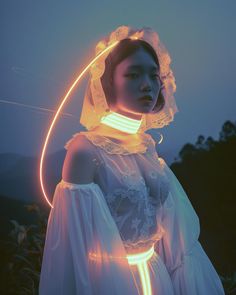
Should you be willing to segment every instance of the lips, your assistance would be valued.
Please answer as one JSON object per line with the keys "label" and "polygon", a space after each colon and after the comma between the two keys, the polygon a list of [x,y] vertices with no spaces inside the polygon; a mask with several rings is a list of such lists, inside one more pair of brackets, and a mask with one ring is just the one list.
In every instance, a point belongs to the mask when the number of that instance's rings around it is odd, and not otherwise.
{"label": "lips", "polygon": [[139,100],[148,101],[152,101],[152,97],[150,95],[146,95],[141,97],[140,96]]}

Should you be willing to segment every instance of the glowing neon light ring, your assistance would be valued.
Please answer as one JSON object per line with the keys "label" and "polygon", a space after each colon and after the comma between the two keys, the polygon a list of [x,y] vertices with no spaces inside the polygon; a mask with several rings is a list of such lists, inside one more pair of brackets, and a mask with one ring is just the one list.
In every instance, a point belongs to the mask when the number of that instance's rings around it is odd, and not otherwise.
{"label": "glowing neon light ring", "polygon": [[43,163],[46,149],[49,139],[51,133],[56,121],[59,114],[64,105],[72,91],[75,87],[78,82],[83,76],[86,72],[96,61],[96,60],[110,49],[117,45],[120,41],[116,41],[106,48],[93,59],[83,70],[79,75],[72,85],[69,89],[69,90],[63,99],[53,119],[49,129],[44,143],[42,152],[40,160],[40,168],[39,172],[40,176],[40,184],[44,197],[52,209],[53,207],[47,196],[44,188],[42,171],[43,173]]}
{"label": "glowing neon light ring", "polygon": [[[39,172],[40,176],[40,184],[44,197],[52,209],[53,207],[47,196],[44,188],[42,172],[43,170],[43,165],[44,157],[46,149],[49,139],[50,135],[55,124],[56,120],[59,115],[60,112],[72,91],[75,87],[78,82],[92,65],[96,62],[99,57],[100,57],[109,50],[115,46],[119,43],[119,40],[113,43],[106,48],[93,59],[82,71],[69,89],[69,90],[63,99],[53,119],[49,129],[44,143],[42,152],[40,160],[40,168]],[[132,39],[138,39],[138,37],[133,34],[133,35],[128,38]]]}

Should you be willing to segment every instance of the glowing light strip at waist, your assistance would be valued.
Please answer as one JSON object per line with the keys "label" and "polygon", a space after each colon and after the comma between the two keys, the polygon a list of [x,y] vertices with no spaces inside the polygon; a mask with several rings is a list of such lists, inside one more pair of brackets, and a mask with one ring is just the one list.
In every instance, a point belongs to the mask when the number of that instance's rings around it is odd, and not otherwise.
{"label": "glowing light strip at waist", "polygon": [[152,295],[152,288],[150,279],[150,275],[147,263],[147,261],[151,258],[155,251],[154,250],[154,244],[148,251],[141,253],[129,255],[127,255],[127,258],[130,265],[137,265],[139,273],[141,280],[143,292],[143,295]]}
{"label": "glowing light strip at waist", "polygon": [[[129,264],[132,265],[137,265],[142,286],[143,291],[143,295],[152,295],[152,288],[151,284],[149,271],[147,263],[147,261],[151,258],[155,251],[154,250],[154,244],[150,249],[145,252],[138,253],[136,254],[126,255],[126,259],[127,259]],[[103,262],[104,261],[111,259],[124,259],[124,257],[120,257],[109,255],[108,256],[105,252],[103,255]],[[91,252],[90,251],[89,256],[90,259],[100,261],[102,258],[101,256]]]}
{"label": "glowing light strip at waist", "polygon": [[136,265],[136,264],[145,262],[149,260],[152,256],[154,252],[154,246],[152,246],[148,251],[136,254],[128,255],[127,256],[128,261],[130,265]]}

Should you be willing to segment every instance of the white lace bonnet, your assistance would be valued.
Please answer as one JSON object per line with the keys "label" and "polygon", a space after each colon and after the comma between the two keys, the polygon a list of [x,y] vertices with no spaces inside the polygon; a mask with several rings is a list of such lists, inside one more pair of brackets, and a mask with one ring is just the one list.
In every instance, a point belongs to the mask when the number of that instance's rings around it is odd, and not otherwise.
{"label": "white lace bonnet", "polygon": [[[97,43],[95,50],[95,54],[96,56],[113,43],[127,38],[144,40],[150,44],[156,52],[160,66],[160,76],[164,86],[162,91],[165,101],[164,107],[158,113],[153,113],[143,114],[142,118],[142,122],[138,132],[142,133],[146,130],[154,128],[161,128],[173,121],[175,113],[178,111],[173,94],[176,90],[175,78],[171,69],[170,66],[171,59],[169,54],[165,47],[161,42],[157,33],[148,27],[144,27],[140,30],[132,28],[128,26],[120,26],[108,36]],[[80,119],[80,123],[89,130],[99,125],[102,117],[108,115],[111,111],[108,106],[100,79],[104,72],[105,68],[105,60],[111,50],[108,50],[107,52],[100,56],[90,68],[90,75],[84,97],[83,105]]]}

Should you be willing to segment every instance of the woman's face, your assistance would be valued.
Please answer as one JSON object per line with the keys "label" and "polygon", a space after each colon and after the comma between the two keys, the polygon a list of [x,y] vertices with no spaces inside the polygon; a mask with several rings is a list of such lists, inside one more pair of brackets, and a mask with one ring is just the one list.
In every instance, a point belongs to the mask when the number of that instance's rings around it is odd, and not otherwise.
{"label": "woman's face", "polygon": [[[135,119],[141,119],[142,114],[151,112],[155,105],[157,101],[160,89],[161,89],[161,83],[159,73],[159,69],[152,56],[143,49],[140,49],[125,59],[120,63],[116,67],[114,71],[113,80],[113,94],[115,98],[116,103],[111,106],[111,110],[112,110],[132,118]],[[146,95],[152,96],[150,101],[140,99]]]}

